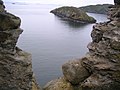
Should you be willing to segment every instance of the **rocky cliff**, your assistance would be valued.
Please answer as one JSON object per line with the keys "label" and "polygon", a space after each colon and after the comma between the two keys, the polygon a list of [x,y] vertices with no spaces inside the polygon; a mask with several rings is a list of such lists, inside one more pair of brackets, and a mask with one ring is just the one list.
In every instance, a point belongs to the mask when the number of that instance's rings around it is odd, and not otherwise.
{"label": "rocky cliff", "polygon": [[33,75],[31,59],[31,54],[28,53],[20,49],[16,46],[17,41],[19,37],[19,36],[23,31],[20,27],[21,22],[20,18],[6,11],[5,8],[3,1],[0,0],[0,90],[40,90],[40,89],[35,80]]}
{"label": "rocky cliff", "polygon": [[70,21],[78,23],[94,23],[97,21],[92,17],[88,16],[87,13],[82,10],[79,9],[75,7],[71,7],[65,6],[63,7],[57,8],[51,11],[51,13],[55,14],[55,15],[60,17],[64,20]]}
{"label": "rocky cliff", "polygon": [[45,85],[44,90],[120,90],[120,5],[114,5],[109,8],[108,16],[109,20],[109,21],[101,23],[97,23],[97,24],[93,26],[93,29],[91,34],[92,40],[88,45],[89,52],[86,55],[86,56],[78,60],[73,60],[66,63],[62,66],[63,74],[64,76],[55,80],[50,81],[50,82]]}

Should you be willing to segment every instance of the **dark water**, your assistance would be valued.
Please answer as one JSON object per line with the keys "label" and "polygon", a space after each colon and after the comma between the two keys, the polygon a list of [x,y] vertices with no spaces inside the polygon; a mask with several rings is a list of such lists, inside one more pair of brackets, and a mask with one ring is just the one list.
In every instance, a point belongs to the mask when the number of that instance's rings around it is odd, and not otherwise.
{"label": "dark water", "polygon": [[[49,13],[50,10],[59,6],[51,5],[25,5],[7,4],[6,6],[9,11],[19,16],[22,20],[22,24],[21,28],[25,29],[24,30],[23,34],[21,35],[19,39],[18,46],[24,50],[25,50],[31,53],[32,55],[33,69],[35,74],[37,78],[37,80],[40,85],[44,85],[46,83],[51,80],[59,77],[62,76],[62,72],[61,68],[62,64],[63,64],[69,60],[75,59],[84,56],[87,51],[87,45],[91,40],[90,33],[92,29],[93,24],[81,25],[76,24],[69,22],[63,21],[59,18]],[[95,14],[89,14],[96,18],[98,21],[98,22],[107,20],[105,15]]]}

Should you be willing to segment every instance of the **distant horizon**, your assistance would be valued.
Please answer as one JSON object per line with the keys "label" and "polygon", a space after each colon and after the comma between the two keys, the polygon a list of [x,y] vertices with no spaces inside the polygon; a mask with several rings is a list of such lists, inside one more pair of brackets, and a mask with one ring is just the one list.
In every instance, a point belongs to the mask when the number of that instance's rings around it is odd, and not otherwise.
{"label": "distant horizon", "polygon": [[103,0],[105,1],[97,0],[92,1],[94,0],[50,0],[52,1],[48,0],[2,0],[5,2],[9,2],[13,3],[18,2],[25,3],[29,3],[33,4],[31,3],[36,4],[52,4],[61,5],[74,6],[83,6],[90,5],[103,4],[113,4],[113,0]]}

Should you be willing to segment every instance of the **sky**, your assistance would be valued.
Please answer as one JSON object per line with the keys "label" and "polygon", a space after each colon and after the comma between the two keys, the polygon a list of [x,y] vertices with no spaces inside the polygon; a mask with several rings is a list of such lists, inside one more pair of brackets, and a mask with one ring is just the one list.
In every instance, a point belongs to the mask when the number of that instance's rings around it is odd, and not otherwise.
{"label": "sky", "polygon": [[113,1],[115,0],[4,0],[2,1],[16,2],[21,2],[34,3],[47,4],[51,4],[64,5],[78,6],[92,5],[99,4],[105,4],[106,3],[113,4]]}

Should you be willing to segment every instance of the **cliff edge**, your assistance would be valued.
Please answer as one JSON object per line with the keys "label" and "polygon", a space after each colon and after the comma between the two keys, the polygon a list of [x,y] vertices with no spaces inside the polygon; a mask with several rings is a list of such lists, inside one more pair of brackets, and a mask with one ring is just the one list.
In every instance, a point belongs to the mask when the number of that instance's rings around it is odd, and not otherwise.
{"label": "cliff edge", "polygon": [[49,82],[44,86],[44,90],[120,90],[120,4],[116,4],[114,5],[109,7],[108,16],[109,21],[101,23],[95,23],[97,24],[93,26],[93,29],[91,34],[92,40],[88,45],[89,52],[86,55],[86,56],[78,60],[73,60],[66,63],[62,66],[63,74],[64,76],[55,80],[53,80]]}
{"label": "cliff edge", "polygon": [[28,53],[20,49],[16,46],[17,41],[19,37],[19,36],[23,31],[20,27],[21,22],[20,18],[6,11],[5,8],[3,1],[0,0],[0,90],[40,90],[40,89],[34,78],[33,71],[32,72],[31,54]]}

